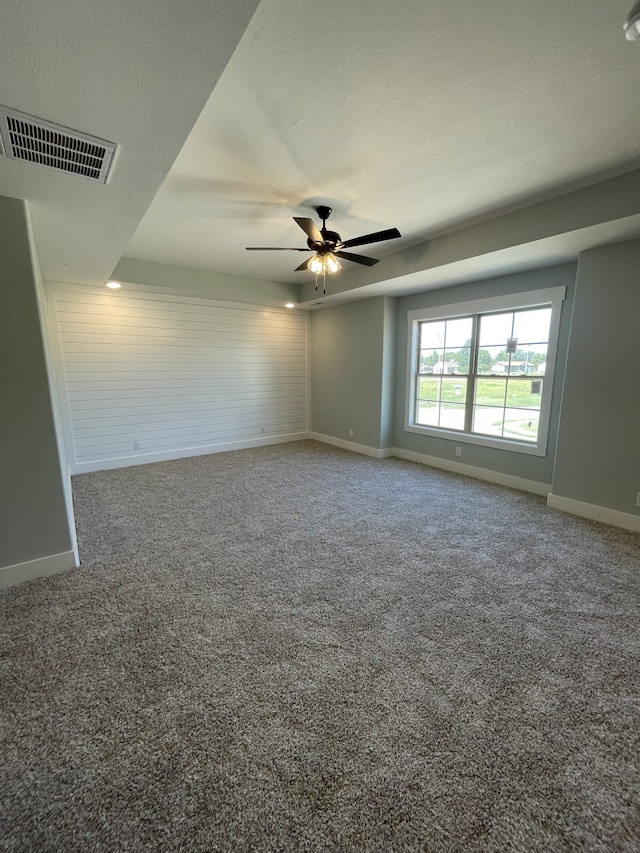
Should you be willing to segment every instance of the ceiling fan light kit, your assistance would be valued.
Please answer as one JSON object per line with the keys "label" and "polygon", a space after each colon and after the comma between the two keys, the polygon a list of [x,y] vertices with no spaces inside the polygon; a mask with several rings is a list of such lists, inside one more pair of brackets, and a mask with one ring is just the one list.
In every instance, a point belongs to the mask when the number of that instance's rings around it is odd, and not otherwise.
{"label": "ceiling fan light kit", "polygon": [[640,39],[640,0],[637,1],[631,9],[625,21],[623,26],[625,38],[630,41],[634,41]]}
{"label": "ceiling fan light kit", "polygon": [[307,268],[316,275],[332,274],[338,271],[342,267],[335,255],[329,251],[324,254],[316,253],[306,264]]}
{"label": "ceiling fan light kit", "polygon": [[[338,233],[327,229],[326,222],[333,210],[327,206],[319,206],[315,209],[323,224],[319,230],[313,221],[306,217],[292,217],[307,236],[307,249],[288,247],[245,247],[249,251],[306,251],[311,250],[314,254],[297,267],[295,271],[311,270],[316,276],[316,290],[318,286],[318,276],[322,276],[324,281],[327,274],[332,275],[343,267],[338,259],[348,260],[362,265],[371,266],[378,263],[377,259],[344,251],[344,249],[399,238],[401,235],[397,228],[388,229],[343,241]],[[327,288],[323,287],[324,294]]]}

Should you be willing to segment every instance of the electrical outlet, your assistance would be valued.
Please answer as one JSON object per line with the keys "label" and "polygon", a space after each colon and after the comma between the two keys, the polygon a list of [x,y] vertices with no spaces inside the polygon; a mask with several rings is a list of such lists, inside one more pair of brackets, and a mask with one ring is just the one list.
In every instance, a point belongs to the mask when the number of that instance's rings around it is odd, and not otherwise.
{"label": "electrical outlet", "polygon": [[462,455],[462,448],[460,447],[456,447],[455,449],[455,453],[456,457],[461,457]]}
{"label": "electrical outlet", "polygon": [[354,437],[354,433],[353,429],[349,429],[349,437],[352,438]]}
{"label": "electrical outlet", "polygon": [[264,434],[265,432],[265,428],[263,425],[260,429],[261,434]]}
{"label": "electrical outlet", "polygon": [[637,493],[636,502],[636,507],[640,507],[640,492]]}
{"label": "electrical outlet", "polygon": [[134,441],[133,444],[133,449],[136,450],[140,449],[140,442],[138,441]]}

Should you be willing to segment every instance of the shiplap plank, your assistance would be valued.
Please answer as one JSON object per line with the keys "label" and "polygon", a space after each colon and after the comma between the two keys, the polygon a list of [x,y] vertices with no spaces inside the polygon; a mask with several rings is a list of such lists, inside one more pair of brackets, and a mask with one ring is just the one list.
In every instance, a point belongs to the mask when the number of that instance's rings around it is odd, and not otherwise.
{"label": "shiplap plank", "polygon": [[305,388],[301,388],[297,392],[285,391],[255,391],[248,400],[245,396],[239,397],[232,391],[224,394],[184,395],[180,397],[180,401],[167,402],[166,396],[152,397],[138,397],[135,403],[128,399],[106,399],[102,398],[78,399],[70,402],[70,407],[74,412],[74,419],[81,419],[96,411],[101,417],[123,408],[133,415],[166,411],[206,410],[212,405],[219,405],[229,408],[255,403],[260,406],[270,401],[275,405],[295,399],[306,400]]}
{"label": "shiplap plank", "polygon": [[[131,383],[146,382],[148,387],[156,387],[160,384],[175,382],[182,383],[185,371],[179,370],[144,370],[140,371],[126,370],[105,370],[101,371],[75,370],[68,373],[68,381],[75,386],[88,383],[92,386],[97,383],[106,388],[111,383],[117,383],[118,387],[133,387]],[[213,367],[188,370],[193,382],[199,385],[211,383],[229,376],[243,379],[248,375],[265,380],[282,374],[293,377],[304,376],[305,372],[302,368],[292,369],[288,364],[262,364],[257,367],[247,367],[246,372],[236,366],[232,371],[224,370],[224,364]]]}
{"label": "shiplap plank", "polygon": [[240,364],[246,361],[254,365],[257,357],[271,363],[289,363],[291,356],[291,352],[278,351],[264,352],[253,352],[245,350],[233,354],[228,349],[215,353],[205,353],[192,355],[188,353],[176,353],[172,355],[163,353],[153,354],[143,353],[137,354],[135,360],[131,360],[131,353],[110,353],[110,360],[106,363],[102,353],[86,352],[69,353],[64,360],[65,370],[70,371],[83,369],[90,364],[90,369],[99,369],[106,364],[106,369],[138,369],[150,367],[163,369],[163,366],[176,364],[182,367],[200,367],[220,363]]}
{"label": "shiplap plank", "polygon": [[[115,353],[129,355],[154,354],[214,355],[217,349],[231,349],[228,345],[224,347],[214,342],[206,342],[202,345],[198,344],[189,344],[171,339],[170,343],[164,344],[159,342],[151,343],[137,339],[133,336],[129,336],[130,340],[123,342],[113,341],[107,342],[103,340],[97,341],[91,339],[87,342],[80,342],[61,339],[64,344],[64,354],[65,358],[72,354],[88,352],[99,354],[108,354]],[[294,346],[276,341],[272,342],[264,342],[260,345],[252,345],[248,342],[239,350],[257,353],[275,351],[273,352],[302,353],[305,349],[304,342],[299,342]]]}
{"label": "shiplap plank", "polygon": [[67,330],[60,327],[60,340],[64,343],[79,343],[91,345],[98,342],[106,344],[126,344],[144,348],[146,344],[168,346],[188,346],[208,347],[218,345],[224,340],[227,346],[234,346],[242,348],[248,345],[259,350],[261,342],[286,348],[288,344],[301,346],[304,342],[300,335],[294,338],[279,332],[274,336],[267,333],[257,334],[249,339],[237,330],[222,337],[217,336],[213,339],[204,333],[187,334],[185,330],[181,332],[170,333],[163,329],[163,334],[148,334],[120,327],[109,328],[98,334],[75,330]]}
{"label": "shiplap plank", "polygon": [[207,331],[223,331],[234,328],[240,331],[247,329],[259,331],[266,326],[273,329],[281,329],[290,334],[301,330],[274,319],[254,316],[231,318],[224,321],[209,319],[201,314],[193,315],[178,315],[167,313],[156,316],[141,313],[138,317],[122,313],[114,314],[63,311],[58,313],[59,323],[70,326],[82,326],[91,329],[95,326],[133,326],[140,329],[155,328],[183,329]]}
{"label": "shiplap plank", "polygon": [[210,322],[200,319],[189,321],[181,321],[180,318],[168,317],[163,319],[151,318],[140,320],[136,318],[110,318],[104,315],[78,315],[74,318],[64,315],[59,317],[60,330],[73,332],[82,329],[93,334],[104,334],[115,328],[132,329],[139,334],[154,335],[161,331],[183,333],[198,333],[202,334],[235,332],[243,336],[246,331],[253,331],[258,335],[271,333],[275,331],[294,337],[303,337],[300,329],[287,327],[282,324],[271,325],[257,319],[246,322],[239,320],[234,323]]}
{"label": "shiplap plank", "polygon": [[244,405],[213,409],[189,411],[155,412],[135,415],[128,412],[124,414],[107,414],[102,417],[82,418],[74,419],[74,431],[79,432],[88,429],[109,429],[123,427],[133,427],[145,429],[152,429],[162,423],[174,425],[187,422],[202,421],[224,418],[235,422],[240,415],[245,422],[258,416],[263,421],[270,418],[276,420],[286,414],[302,415],[305,411],[305,400],[288,402],[284,405],[274,405],[261,407]]}
{"label": "shiplap plank", "polygon": [[[186,416],[170,418],[163,416],[148,416],[144,419],[134,416],[130,419],[110,419],[106,420],[94,419],[77,423],[73,430],[74,437],[83,438],[104,435],[127,435],[132,434],[141,435],[161,429],[179,429],[183,427],[204,426],[208,424],[231,423],[237,422],[240,412],[235,411],[222,414],[209,413]],[[246,423],[258,420],[261,426],[278,423],[284,418],[299,420],[305,418],[305,407],[301,406],[265,412],[245,411],[241,413]]]}
{"label": "shiplap plank", "polygon": [[[90,391],[67,391],[67,396],[72,403],[82,400],[94,400],[98,402],[111,404],[121,399],[125,405],[139,400],[160,401],[165,402],[168,398],[163,389],[148,390],[143,392],[133,389],[125,389],[118,392],[94,389]],[[200,389],[196,392],[192,389],[184,389],[182,393],[174,393],[170,396],[177,401],[194,402],[200,400],[209,399],[213,396],[210,389]],[[271,382],[269,388],[270,393],[274,393],[286,391],[295,392],[303,391],[306,387],[306,381],[303,379],[296,383],[291,380],[286,380],[279,383]],[[215,398],[226,399],[237,397],[236,383],[232,381],[227,388],[216,390]],[[264,385],[253,385],[247,382],[243,388],[245,395],[253,389],[256,396],[265,390]]]}

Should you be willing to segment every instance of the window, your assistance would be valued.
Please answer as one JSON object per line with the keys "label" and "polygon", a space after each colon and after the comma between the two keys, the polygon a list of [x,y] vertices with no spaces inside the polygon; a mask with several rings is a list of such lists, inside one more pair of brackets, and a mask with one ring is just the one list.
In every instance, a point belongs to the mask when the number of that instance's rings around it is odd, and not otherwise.
{"label": "window", "polygon": [[560,311],[566,288],[551,288],[546,290],[409,312],[410,329],[407,430],[539,455],[546,453],[549,412]]}

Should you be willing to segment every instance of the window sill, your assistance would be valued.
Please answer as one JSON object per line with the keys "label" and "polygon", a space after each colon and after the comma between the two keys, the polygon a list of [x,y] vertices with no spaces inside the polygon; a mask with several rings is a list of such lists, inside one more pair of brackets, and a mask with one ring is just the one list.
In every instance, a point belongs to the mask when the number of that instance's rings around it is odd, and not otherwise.
{"label": "window sill", "polygon": [[495,437],[484,436],[438,428],[408,424],[404,428],[406,432],[453,441],[459,443],[472,444],[507,451],[542,457],[546,456],[546,441],[540,437],[537,444],[533,444]]}

